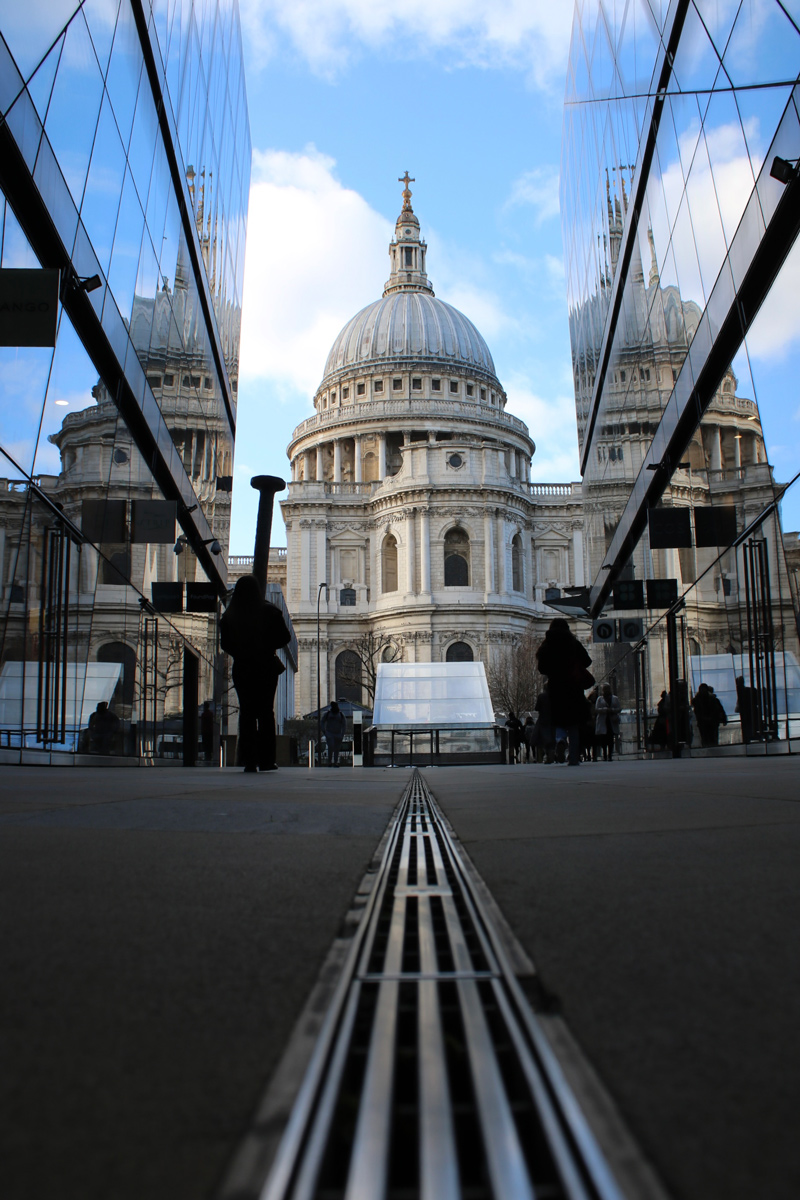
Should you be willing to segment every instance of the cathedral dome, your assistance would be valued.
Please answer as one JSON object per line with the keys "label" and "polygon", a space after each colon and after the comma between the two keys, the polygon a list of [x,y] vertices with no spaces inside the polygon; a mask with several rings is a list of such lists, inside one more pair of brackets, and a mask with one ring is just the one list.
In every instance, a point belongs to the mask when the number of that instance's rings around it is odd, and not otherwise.
{"label": "cathedral dome", "polygon": [[339,371],[405,359],[421,364],[422,360],[431,360],[442,367],[463,366],[495,376],[495,367],[487,344],[472,322],[458,310],[424,290],[404,290],[394,292],[367,306],[349,321],[338,335],[327,358],[323,382]]}
{"label": "cathedral dome", "polygon": [[457,309],[436,297],[425,270],[427,247],[420,234],[419,221],[411,206],[410,180],[406,174],[402,210],[396,222],[395,235],[389,248],[391,271],[382,298],[365,307],[346,324],[334,342],[327,359],[320,392],[338,376],[352,372],[367,374],[410,366],[423,370],[477,373],[499,388],[491,354],[485,341],[472,322]]}

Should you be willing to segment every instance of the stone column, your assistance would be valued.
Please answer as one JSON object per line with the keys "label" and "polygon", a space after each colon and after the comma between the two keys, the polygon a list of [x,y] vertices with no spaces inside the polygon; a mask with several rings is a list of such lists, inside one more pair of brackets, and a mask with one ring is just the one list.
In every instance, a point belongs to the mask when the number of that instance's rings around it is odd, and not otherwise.
{"label": "stone column", "polygon": [[379,454],[378,477],[381,482],[386,476],[386,435],[382,432],[379,436]]}
{"label": "stone column", "polygon": [[334,472],[333,474],[334,482],[341,482],[342,478],[342,466],[341,439],[334,439]]}
{"label": "stone column", "polygon": [[321,444],[316,447],[316,479],[321,482],[324,478],[324,470],[323,447]]}
{"label": "stone column", "polygon": [[361,435],[354,435],[353,441],[354,443],[354,481],[358,483],[362,482],[362,469],[361,446]]}
{"label": "stone column", "polygon": [[512,448],[509,452],[509,474],[512,479],[517,479],[517,454],[516,450]]}
{"label": "stone column", "polygon": [[722,458],[721,431],[719,425],[712,427],[711,431],[710,470],[722,470]]}
{"label": "stone column", "polygon": [[307,524],[301,525],[300,540],[301,545],[300,556],[301,577],[300,582],[300,597],[301,605],[310,602],[310,529]]}
{"label": "stone column", "polygon": [[[317,525],[316,535],[317,546],[316,549],[316,569],[317,575],[316,586],[323,582],[329,582],[327,576],[327,563],[326,550],[327,544],[326,529],[323,522]],[[324,595],[322,602],[324,605]]]}
{"label": "stone column", "polygon": [[496,591],[494,576],[494,524],[492,514],[487,512],[484,519],[485,565],[485,589],[488,594]]}
{"label": "stone column", "polygon": [[310,481],[313,477],[312,470],[315,459],[314,452],[308,449],[304,454],[304,477],[305,481]]}
{"label": "stone column", "polygon": [[511,581],[509,577],[509,555],[505,537],[506,529],[506,523],[504,517],[498,516],[498,542],[500,553],[500,589],[505,593],[511,592]]}
{"label": "stone column", "polygon": [[421,593],[429,595],[431,590],[430,573],[430,544],[429,513],[423,508],[420,512],[420,546],[421,568]]}
{"label": "stone column", "polygon": [[734,467],[738,470],[741,466],[741,434],[734,434],[733,438],[734,450]]}
{"label": "stone column", "polygon": [[410,594],[414,594],[414,571],[415,547],[414,526],[415,518],[414,514],[415,510],[411,509],[408,513],[406,519],[406,591]]}
{"label": "stone column", "polygon": [[585,586],[584,564],[583,553],[583,532],[581,528],[574,526],[572,538],[573,558],[573,582],[576,587]]}

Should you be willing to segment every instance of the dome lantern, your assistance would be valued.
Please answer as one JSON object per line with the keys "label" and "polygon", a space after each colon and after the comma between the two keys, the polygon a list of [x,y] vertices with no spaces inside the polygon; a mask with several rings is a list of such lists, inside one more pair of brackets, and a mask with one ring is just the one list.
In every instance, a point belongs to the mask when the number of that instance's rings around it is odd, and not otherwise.
{"label": "dome lantern", "polygon": [[396,223],[395,236],[390,244],[389,251],[391,266],[391,273],[383,292],[384,297],[397,292],[407,291],[424,292],[435,295],[425,272],[426,243],[420,236],[419,221],[411,205],[411,192],[408,185],[416,180],[406,172],[398,181],[404,183],[402,209]]}

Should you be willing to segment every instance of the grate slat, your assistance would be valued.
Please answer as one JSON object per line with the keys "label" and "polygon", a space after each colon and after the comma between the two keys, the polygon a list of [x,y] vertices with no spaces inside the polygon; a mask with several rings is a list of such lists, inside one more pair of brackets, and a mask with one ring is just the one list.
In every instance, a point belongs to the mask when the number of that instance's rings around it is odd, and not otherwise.
{"label": "grate slat", "polygon": [[423,777],[415,770],[394,818],[380,867],[337,997],[337,1010],[325,1021],[325,1047],[313,1057],[261,1200],[624,1200],[510,968],[499,938]]}

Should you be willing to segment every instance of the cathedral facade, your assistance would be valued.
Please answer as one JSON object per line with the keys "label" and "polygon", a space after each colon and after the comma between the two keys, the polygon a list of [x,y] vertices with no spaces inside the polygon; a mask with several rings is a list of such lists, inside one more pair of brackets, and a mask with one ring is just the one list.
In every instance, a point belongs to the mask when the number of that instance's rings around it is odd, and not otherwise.
{"label": "cathedral facade", "polygon": [[343,695],[370,703],[368,679],[359,679],[352,646],[369,642],[384,659],[410,661],[490,661],[533,627],[543,633],[554,613],[544,603],[566,588],[585,583],[581,489],[579,484],[534,484],[530,477],[535,445],[525,424],[506,411],[506,396],[484,338],[466,316],[436,297],[426,272],[426,251],[406,178],[402,209],[389,250],[391,271],[382,296],[347,322],[332,346],[314,401],[315,414],[296,427],[288,450],[292,476],[282,508],[287,531],[286,596],[298,638],[297,710],[304,713],[316,708],[318,660],[321,703]]}

